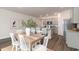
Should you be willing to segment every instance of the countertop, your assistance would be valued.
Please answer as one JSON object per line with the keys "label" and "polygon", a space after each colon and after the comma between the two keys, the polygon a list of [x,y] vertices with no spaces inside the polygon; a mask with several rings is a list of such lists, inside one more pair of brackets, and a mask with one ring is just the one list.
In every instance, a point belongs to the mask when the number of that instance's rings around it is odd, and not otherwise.
{"label": "countertop", "polygon": [[79,30],[67,30],[70,31],[75,32],[79,32]]}

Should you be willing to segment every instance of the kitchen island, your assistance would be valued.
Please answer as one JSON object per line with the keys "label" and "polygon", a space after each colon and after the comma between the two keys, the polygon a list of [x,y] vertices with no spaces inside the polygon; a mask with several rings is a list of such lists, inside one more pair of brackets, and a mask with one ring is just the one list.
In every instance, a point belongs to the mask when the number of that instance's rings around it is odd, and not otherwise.
{"label": "kitchen island", "polygon": [[67,30],[66,31],[66,43],[68,47],[79,49],[79,31]]}

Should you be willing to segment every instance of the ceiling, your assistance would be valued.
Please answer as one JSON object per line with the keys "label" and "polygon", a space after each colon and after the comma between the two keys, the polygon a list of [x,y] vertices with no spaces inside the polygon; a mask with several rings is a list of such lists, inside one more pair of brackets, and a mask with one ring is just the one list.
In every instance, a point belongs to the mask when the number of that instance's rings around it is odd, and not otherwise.
{"label": "ceiling", "polygon": [[69,8],[67,7],[3,7],[1,8],[6,9],[12,11],[21,13],[32,16],[37,17],[41,16],[39,15],[43,16],[47,14],[50,15],[55,13],[56,12],[60,12],[64,10],[70,9],[70,6]]}

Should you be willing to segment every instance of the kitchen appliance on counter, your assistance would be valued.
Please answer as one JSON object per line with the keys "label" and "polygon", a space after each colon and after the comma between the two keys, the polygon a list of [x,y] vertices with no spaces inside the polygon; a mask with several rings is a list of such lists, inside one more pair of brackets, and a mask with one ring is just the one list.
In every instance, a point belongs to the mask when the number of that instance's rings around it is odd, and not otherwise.
{"label": "kitchen appliance on counter", "polygon": [[72,29],[70,30],[75,31],[79,31],[78,24],[79,23],[72,23]]}

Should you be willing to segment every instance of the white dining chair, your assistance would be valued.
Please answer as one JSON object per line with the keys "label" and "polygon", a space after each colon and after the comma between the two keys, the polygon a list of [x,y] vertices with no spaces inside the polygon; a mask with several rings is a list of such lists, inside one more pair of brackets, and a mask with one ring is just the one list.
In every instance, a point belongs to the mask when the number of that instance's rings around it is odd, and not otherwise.
{"label": "white dining chair", "polygon": [[31,28],[31,33],[34,34],[35,34],[35,30],[36,32],[35,28]]}
{"label": "white dining chair", "polygon": [[27,45],[25,41],[24,36],[19,34],[18,36],[19,36],[20,47],[21,51],[27,51],[28,49]]}
{"label": "white dining chair", "polygon": [[39,27],[36,27],[36,32],[39,33],[41,32],[39,31],[41,31]]}
{"label": "white dining chair", "polygon": [[44,37],[43,44],[36,45],[34,49],[33,47],[33,51],[47,51],[47,46],[49,38],[48,37]]}
{"label": "white dining chair", "polygon": [[51,35],[51,30],[48,30],[48,35],[47,35],[49,39],[53,38],[51,37],[52,33]]}
{"label": "white dining chair", "polygon": [[19,42],[16,38],[14,34],[15,33],[9,33],[11,38],[12,48],[12,52],[14,49],[14,47],[17,52],[19,49]]}
{"label": "white dining chair", "polygon": [[42,28],[42,34],[46,35],[47,33],[47,28]]}
{"label": "white dining chair", "polygon": [[17,31],[16,29],[16,33],[24,33],[26,31],[22,29],[18,29]]}

